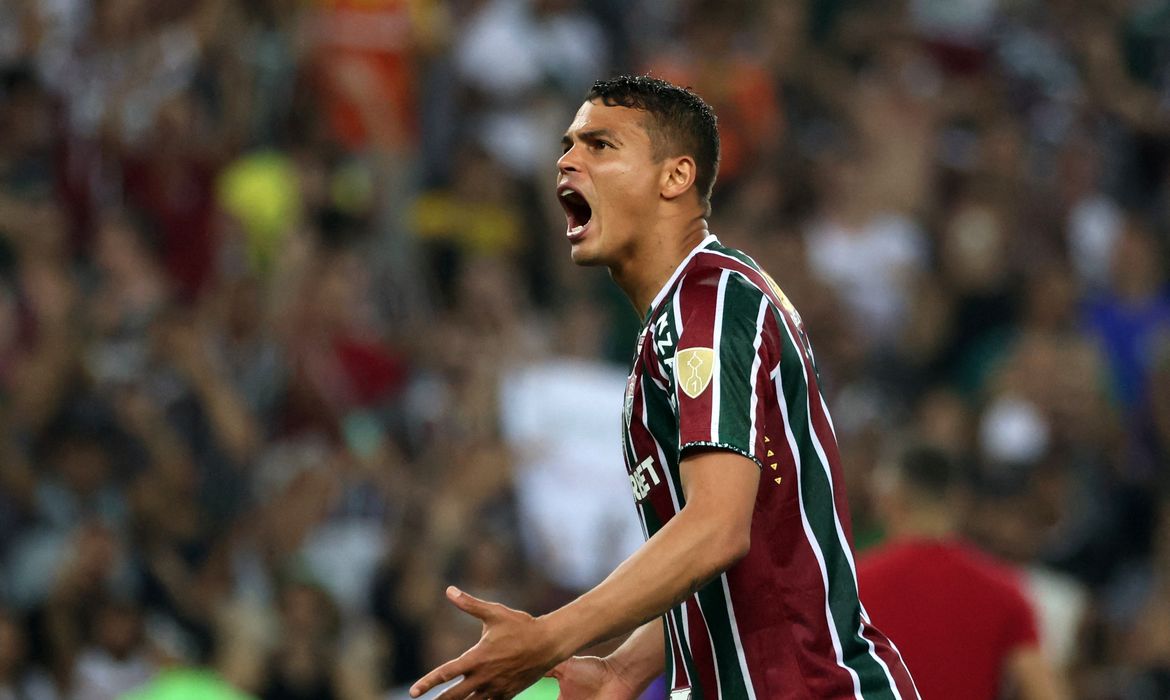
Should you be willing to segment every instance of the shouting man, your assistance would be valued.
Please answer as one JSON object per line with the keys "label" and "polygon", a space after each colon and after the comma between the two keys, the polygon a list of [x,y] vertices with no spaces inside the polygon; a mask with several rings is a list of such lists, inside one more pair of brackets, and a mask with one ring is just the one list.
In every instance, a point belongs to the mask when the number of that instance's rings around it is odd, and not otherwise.
{"label": "shouting man", "polygon": [[[918,699],[917,691],[895,647],[870,622],[860,603],[838,448],[801,318],[774,281],[747,255],[723,246],[708,230],[706,219],[719,161],[719,137],[714,113],[694,92],[642,75],[596,82],[564,136],[556,192],[566,213],[571,258],[579,265],[604,265],[644,318],[625,395],[622,437],[634,498],[648,540],[597,587],[557,611],[537,617],[448,588],[452,603],[485,623],[481,640],[461,656],[431,671],[410,690],[413,696],[462,676],[440,699],[510,698],[546,674],[558,678],[564,700],[635,698],[655,678],[665,673],[672,700]],[[626,641],[607,658],[573,656],[581,650],[628,633]]]}

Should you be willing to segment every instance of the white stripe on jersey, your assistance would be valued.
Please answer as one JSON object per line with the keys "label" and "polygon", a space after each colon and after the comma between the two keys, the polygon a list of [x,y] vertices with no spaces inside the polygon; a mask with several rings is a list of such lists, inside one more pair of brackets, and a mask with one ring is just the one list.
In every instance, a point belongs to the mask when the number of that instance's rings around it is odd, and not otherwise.
{"label": "white stripe on jersey", "polygon": [[[676,337],[675,340],[677,353],[677,345],[681,340],[684,327],[684,320],[681,311],[680,293],[683,285],[681,281],[676,288],[671,301],[673,317],[674,316]],[[678,393],[679,389],[677,378],[677,369],[674,365],[673,359],[670,373],[664,373],[664,376],[675,378],[675,389],[673,395],[673,407],[677,414],[680,401]]]}
{"label": "white stripe on jersey", "polygon": [[760,348],[763,338],[763,329],[767,311],[770,305],[767,295],[762,295],[756,326],[756,335],[753,345],[754,354],[750,377],[750,395],[749,416],[750,428],[748,445],[751,449],[755,449],[757,434],[757,410],[758,402],[757,389],[757,377],[762,359],[760,355]]}
{"label": "white stripe on jersey", "polygon": [[823,395],[819,391],[821,406],[827,422],[829,426],[835,442],[837,441],[837,437],[834,424]]}
{"label": "white stripe on jersey", "polygon": [[716,303],[714,313],[712,342],[713,358],[713,365],[711,383],[712,398],[711,403],[711,421],[710,442],[719,444],[720,388],[721,367],[720,352],[721,334],[726,288],[731,271],[727,269],[723,269],[720,274],[717,290]]}

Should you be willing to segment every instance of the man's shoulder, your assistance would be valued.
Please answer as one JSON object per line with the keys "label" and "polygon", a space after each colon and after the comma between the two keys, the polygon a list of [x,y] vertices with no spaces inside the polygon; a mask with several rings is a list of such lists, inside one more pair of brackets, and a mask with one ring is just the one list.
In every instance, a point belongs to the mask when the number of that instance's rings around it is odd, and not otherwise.
{"label": "man's shoulder", "polygon": [[748,256],[740,251],[714,243],[701,251],[691,260],[680,279],[679,288],[694,291],[717,288],[726,274],[726,285],[755,291],[761,295],[765,294],[766,277],[756,263]]}
{"label": "man's shoulder", "polygon": [[754,320],[761,299],[772,298],[768,291],[768,279],[751,258],[739,251],[723,246],[716,241],[712,241],[692,255],[652,312],[652,322],[656,325],[677,323],[696,314],[704,315],[717,314],[722,318],[727,314],[749,313]]}
{"label": "man's shoulder", "polygon": [[742,251],[722,244],[717,240],[713,240],[701,249],[690,263],[696,269],[700,268],[718,270],[728,269],[738,272],[759,272],[759,266],[749,255]]}

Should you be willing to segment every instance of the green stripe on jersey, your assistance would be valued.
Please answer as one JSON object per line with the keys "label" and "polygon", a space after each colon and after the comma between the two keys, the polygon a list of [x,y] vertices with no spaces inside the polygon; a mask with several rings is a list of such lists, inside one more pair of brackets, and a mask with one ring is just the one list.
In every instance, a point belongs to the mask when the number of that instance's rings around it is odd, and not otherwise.
{"label": "green stripe on jersey", "polygon": [[829,585],[828,600],[832,622],[841,645],[844,663],[858,674],[864,699],[893,699],[895,695],[886,672],[870,652],[869,644],[860,634],[861,623],[857,589],[846,550],[837,530],[835,503],[827,472],[828,466],[821,461],[813,442],[815,438],[809,412],[809,396],[801,354],[786,331],[781,334],[783,348],[780,366],[784,397],[788,410],[788,420],[799,452],[800,472],[800,495],[809,524],[824,559]]}
{"label": "green stripe on jersey", "polygon": [[743,672],[740,664],[730,617],[727,606],[728,602],[724,595],[722,574],[705,585],[698,593],[698,599],[713,645],[713,653],[718,676],[720,700],[745,700],[749,697]]}
{"label": "green stripe on jersey", "polygon": [[756,355],[757,323],[763,292],[736,273],[727,273],[721,317],[715,321],[721,324],[718,353],[719,391],[718,442],[738,447],[750,455],[755,455],[755,445],[751,444],[751,429],[754,417],[752,409],[753,368]]}
{"label": "green stripe on jersey", "polygon": [[[677,498],[677,504],[679,509],[685,506],[686,500],[682,489],[678,441],[679,437],[678,423],[666,396],[654,383],[652,379],[643,374],[641,380],[646,404],[645,417],[648,428],[661,449],[666,463],[662,466],[670,487]],[[659,459],[655,454],[655,464]]]}

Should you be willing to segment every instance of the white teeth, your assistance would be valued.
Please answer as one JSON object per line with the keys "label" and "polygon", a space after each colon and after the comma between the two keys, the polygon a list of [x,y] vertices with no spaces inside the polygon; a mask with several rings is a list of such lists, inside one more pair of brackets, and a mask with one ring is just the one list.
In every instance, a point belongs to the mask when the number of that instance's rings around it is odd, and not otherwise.
{"label": "white teeth", "polygon": [[569,229],[568,235],[572,236],[581,233],[587,225],[583,224],[576,227]]}

